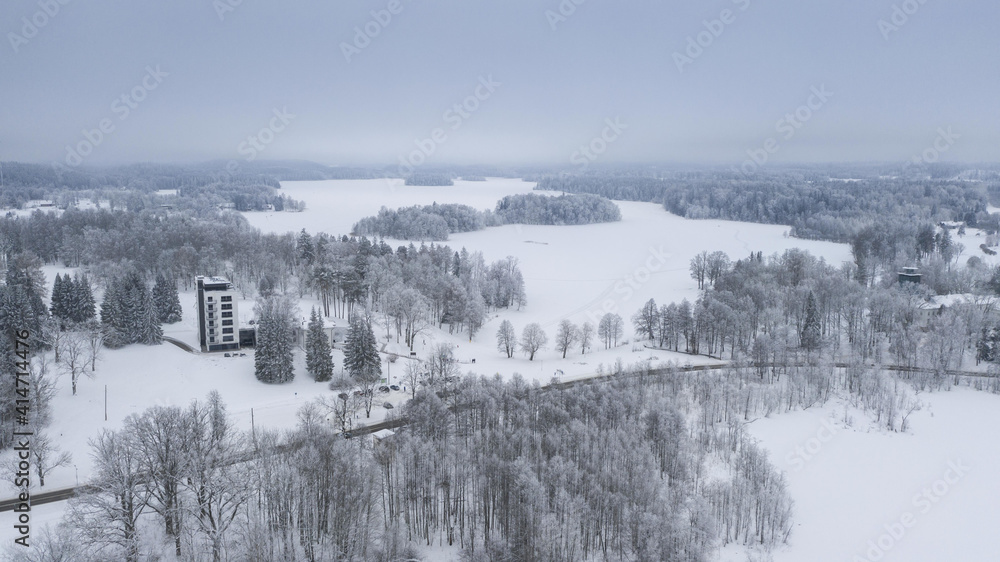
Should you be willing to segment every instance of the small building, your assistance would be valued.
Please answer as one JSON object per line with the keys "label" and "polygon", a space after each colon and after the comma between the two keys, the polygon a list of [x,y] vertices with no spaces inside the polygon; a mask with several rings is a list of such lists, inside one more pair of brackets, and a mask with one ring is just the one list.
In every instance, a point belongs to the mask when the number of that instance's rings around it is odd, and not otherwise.
{"label": "small building", "polygon": [[[326,324],[324,327],[324,333],[326,334],[332,348],[340,349],[346,340],[348,329],[345,327],[341,327],[334,324]],[[295,328],[295,338],[296,344],[304,350],[308,336],[308,321],[303,320],[298,327]]]}
{"label": "small building", "polygon": [[239,344],[241,348],[256,347],[256,331],[255,327],[249,327],[247,328],[239,328]]}
{"label": "small building", "polygon": [[925,328],[929,326],[934,318],[942,314],[949,308],[966,307],[976,307],[988,318],[995,322],[997,313],[996,299],[990,296],[967,294],[948,294],[946,295],[937,295],[920,302],[916,311],[915,321],[918,326]]}
{"label": "small building", "polygon": [[230,281],[221,277],[211,277],[197,276],[196,281],[198,312],[199,342],[203,352],[239,350],[241,342],[236,338],[239,333],[238,311],[236,294]]}
{"label": "small building", "polygon": [[904,267],[902,272],[898,272],[898,284],[910,283],[919,284],[921,283],[922,276],[918,271],[916,267]]}

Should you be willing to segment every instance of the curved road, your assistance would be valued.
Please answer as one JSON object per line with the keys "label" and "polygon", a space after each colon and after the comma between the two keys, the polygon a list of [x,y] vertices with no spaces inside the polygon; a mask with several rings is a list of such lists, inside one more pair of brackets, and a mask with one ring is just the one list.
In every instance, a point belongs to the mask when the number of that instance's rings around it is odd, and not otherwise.
{"label": "curved road", "polygon": [[[31,495],[31,506],[68,500],[79,493],[88,493],[94,490],[93,486],[86,485],[82,486],[59,489]],[[398,418],[352,429],[342,434],[348,439],[371,434],[381,430],[394,429],[405,426],[407,422],[405,418]],[[615,374],[596,375],[564,382],[550,383],[541,387],[540,392],[565,389],[584,384],[594,384],[620,376]],[[729,367],[728,362],[719,364],[697,365],[681,367],[666,367],[653,369],[648,373],[635,374],[631,376],[645,376],[678,372],[692,372],[720,370]],[[933,373],[931,369],[919,368],[896,365],[882,365],[883,369],[892,371]],[[990,375],[978,372],[953,370],[945,372],[947,376],[962,376],[984,378],[994,378]],[[0,500],[0,512],[11,511],[21,502],[15,499]],[[165,337],[164,339],[182,348],[187,347],[189,351],[194,352],[189,346],[175,340],[169,340]],[[834,368],[845,368],[851,365],[847,363],[834,363]],[[803,365],[791,365],[791,367]]]}

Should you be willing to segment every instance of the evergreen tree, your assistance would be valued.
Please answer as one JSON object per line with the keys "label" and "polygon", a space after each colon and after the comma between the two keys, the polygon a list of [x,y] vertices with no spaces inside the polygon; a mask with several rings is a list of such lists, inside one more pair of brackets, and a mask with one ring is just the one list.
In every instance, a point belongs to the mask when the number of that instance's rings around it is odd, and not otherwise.
{"label": "evergreen tree", "polygon": [[344,367],[353,378],[358,381],[370,381],[381,377],[381,360],[376,345],[376,340],[369,322],[359,315],[353,315],[351,319],[344,349],[345,359]]}
{"label": "evergreen tree", "polygon": [[56,274],[54,279],[51,297],[50,310],[51,315],[63,321],[68,320],[70,316],[67,306],[67,301],[68,291],[63,276]]}
{"label": "evergreen tree", "polygon": [[278,296],[259,300],[254,310],[257,317],[257,346],[255,352],[255,377],[262,382],[278,384],[290,382],[294,378],[293,361],[293,310],[291,302],[286,298]]}
{"label": "evergreen tree", "polygon": [[807,299],[805,315],[805,319],[800,337],[802,348],[809,350],[815,350],[819,348],[821,343],[821,330],[820,321],[814,294],[810,292]]}
{"label": "evergreen tree", "polygon": [[311,265],[315,262],[316,254],[311,237],[304,228],[301,231],[296,244],[300,260],[302,260],[307,265]]}
{"label": "evergreen tree", "polygon": [[101,309],[101,321],[104,327],[104,342],[108,347],[115,348],[134,343],[143,343],[149,345],[156,345],[162,343],[162,331],[151,292],[137,272],[130,272],[124,278],[112,280],[107,289]]}
{"label": "evergreen tree", "polygon": [[140,329],[137,335],[138,343],[142,343],[148,345],[158,345],[162,343],[163,333],[156,305],[153,299],[152,293],[143,287],[144,290],[140,293],[141,299],[137,315]]}
{"label": "evergreen tree", "polygon": [[155,304],[156,312],[159,321],[163,323],[175,323],[180,321],[182,316],[182,308],[179,299],[176,283],[162,274],[158,274],[153,290],[153,300]]}
{"label": "evergreen tree", "polygon": [[74,281],[74,290],[75,294],[74,303],[74,308],[72,315],[76,322],[86,322],[94,319],[96,306],[89,280],[86,275],[77,275]]}
{"label": "evergreen tree", "polygon": [[318,383],[328,381],[332,378],[333,366],[330,342],[324,330],[324,323],[322,317],[313,307],[310,316],[306,346],[306,360],[307,370]]}
{"label": "evergreen tree", "polygon": [[104,298],[101,305],[100,318],[104,333],[104,344],[110,348],[118,348],[127,344],[123,334],[119,331],[119,326],[122,322],[121,316],[122,316],[120,292],[120,281],[117,279],[112,279],[108,284],[104,294]]}

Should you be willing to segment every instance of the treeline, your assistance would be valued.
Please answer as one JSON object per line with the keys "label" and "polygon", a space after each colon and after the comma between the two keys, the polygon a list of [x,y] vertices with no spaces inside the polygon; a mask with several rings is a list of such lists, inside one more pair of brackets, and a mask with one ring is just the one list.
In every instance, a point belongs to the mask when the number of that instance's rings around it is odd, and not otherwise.
{"label": "treeline", "polygon": [[[19,254],[39,256],[43,262],[60,262],[70,267],[83,267],[97,284],[105,288],[134,272],[146,281],[162,277],[162,287],[191,286],[196,275],[227,276],[244,295],[283,293],[314,294],[323,302],[325,316],[333,314],[346,318],[358,304],[376,313],[384,314],[409,345],[427,326],[448,324],[450,329],[475,334],[489,310],[526,304],[524,280],[514,257],[487,264],[480,253],[459,252],[440,245],[402,246],[394,250],[386,244],[362,237],[298,234],[264,234],[248,225],[242,216],[229,212],[195,220],[184,212],[166,213],[150,209],[140,212],[73,209],[60,213],[38,211],[27,217],[0,218],[0,250],[7,259]],[[158,307],[160,322],[170,322],[169,304]]]}
{"label": "treeline", "polygon": [[965,221],[970,227],[987,218],[988,193],[1000,192],[1000,181],[996,185],[953,179],[936,179],[870,175],[844,179],[833,179],[816,171],[807,174],[777,171],[751,179],[739,173],[709,171],[665,173],[655,177],[621,174],[586,176],[546,177],[539,180],[538,189],[595,194],[614,199],[657,202],[672,213],[692,219],[721,219],[761,223],[791,225],[794,237],[848,242],[863,228],[879,223],[906,224],[934,224],[943,220]]}
{"label": "treeline", "polygon": [[576,195],[564,195],[553,197],[530,193],[506,196],[498,202],[495,213],[506,224],[561,225],[575,225],[621,221],[621,210],[611,201],[603,197],[588,194]]}
{"label": "treeline", "polygon": [[311,291],[320,299],[324,316],[335,315],[346,319],[359,307],[383,317],[388,339],[394,329],[397,342],[401,337],[411,350],[418,336],[431,326],[442,327],[447,323],[450,331],[464,331],[472,338],[483,324],[487,311],[526,305],[525,283],[516,258],[510,257],[487,264],[481,252],[455,251],[444,245],[399,246],[395,251],[383,241],[374,243],[365,238],[331,237],[323,233],[311,235],[302,230],[290,255],[295,259],[293,266],[301,296]]}
{"label": "treeline", "polygon": [[795,361],[791,358],[818,354],[846,362],[865,361],[926,369],[930,376],[915,375],[917,388],[943,384],[949,371],[960,369],[967,358],[995,359],[996,295],[985,293],[992,276],[986,268],[969,272],[976,293],[949,301],[945,307],[932,300],[933,292],[924,284],[898,283],[893,275],[880,276],[873,284],[859,284],[854,266],[848,263],[838,269],[796,248],[765,259],[760,252],[734,262],[721,252],[700,254],[691,261],[691,276],[704,287],[697,301],[659,304],[650,299],[632,318],[636,336],[660,348],[750,362],[762,378],[781,377],[774,367]]}
{"label": "treeline", "polygon": [[621,219],[620,209],[612,202],[602,197],[587,195],[566,195],[551,197],[531,193],[507,196],[498,202],[495,210],[478,211],[470,206],[457,204],[437,204],[407,207],[391,210],[383,207],[376,216],[364,218],[354,225],[352,230],[356,235],[386,237],[405,240],[447,240],[449,234],[454,233],[476,231],[488,227],[509,224],[570,225],[617,221]]}
{"label": "treeline", "polygon": [[301,409],[297,428],[283,436],[266,431],[249,434],[234,428],[217,393],[188,407],[156,407],[128,418],[121,430],[104,432],[90,443],[96,466],[91,491],[76,498],[58,528],[38,536],[35,548],[76,560],[139,560],[144,554],[171,551],[179,557],[220,560],[421,560],[419,545],[452,545],[468,560],[580,561],[618,559],[708,561],[718,547],[731,543],[770,548],[785,542],[791,531],[791,502],[783,478],[743,430],[746,415],[760,415],[764,401],[726,400],[725,392],[767,387],[737,371],[725,374],[653,373],[644,368],[622,369],[611,383],[555,390],[513,379],[467,377],[450,385],[442,400],[432,389],[420,391],[403,412],[408,424],[380,443],[341,439],[326,421],[325,401]]}
{"label": "treeline", "polygon": [[455,204],[434,204],[430,205],[406,207],[394,210],[382,207],[376,216],[364,218],[354,225],[352,232],[361,236],[387,237],[404,240],[419,240],[440,241],[447,240],[450,233],[456,233],[482,230],[488,226],[498,226],[503,223],[489,211],[481,212],[467,205]]}
{"label": "treeline", "polygon": [[421,174],[413,174],[406,177],[405,181],[405,185],[410,186],[453,186],[454,184],[451,176],[446,174],[423,173]]}
{"label": "treeline", "polygon": [[[220,162],[185,166],[161,164],[138,164],[115,167],[89,167],[71,168],[9,162],[3,164],[5,189],[0,194],[0,208],[22,208],[30,200],[50,200],[63,209],[76,205],[85,200],[109,205],[111,209],[126,208],[135,211],[164,204],[193,209],[223,205],[243,211],[287,208],[293,210],[303,207],[301,203],[279,193],[281,180],[306,179],[323,179],[336,174],[324,172],[318,165],[262,165],[243,162],[235,167]],[[156,195],[161,190],[176,190],[177,196]]]}

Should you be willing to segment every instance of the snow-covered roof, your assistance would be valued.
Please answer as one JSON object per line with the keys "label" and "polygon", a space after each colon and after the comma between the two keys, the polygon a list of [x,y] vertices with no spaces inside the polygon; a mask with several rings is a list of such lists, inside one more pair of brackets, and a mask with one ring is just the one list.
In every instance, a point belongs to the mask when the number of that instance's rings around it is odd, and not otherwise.
{"label": "snow-covered roof", "polygon": [[925,301],[920,304],[920,309],[931,310],[935,310],[939,309],[943,306],[947,308],[965,304],[973,304],[978,305],[995,304],[995,298],[990,296],[978,295],[967,293],[957,294],[936,295]]}
{"label": "snow-covered roof", "polygon": [[385,429],[377,431],[372,434],[375,440],[381,441],[382,440],[395,435],[395,432]]}

